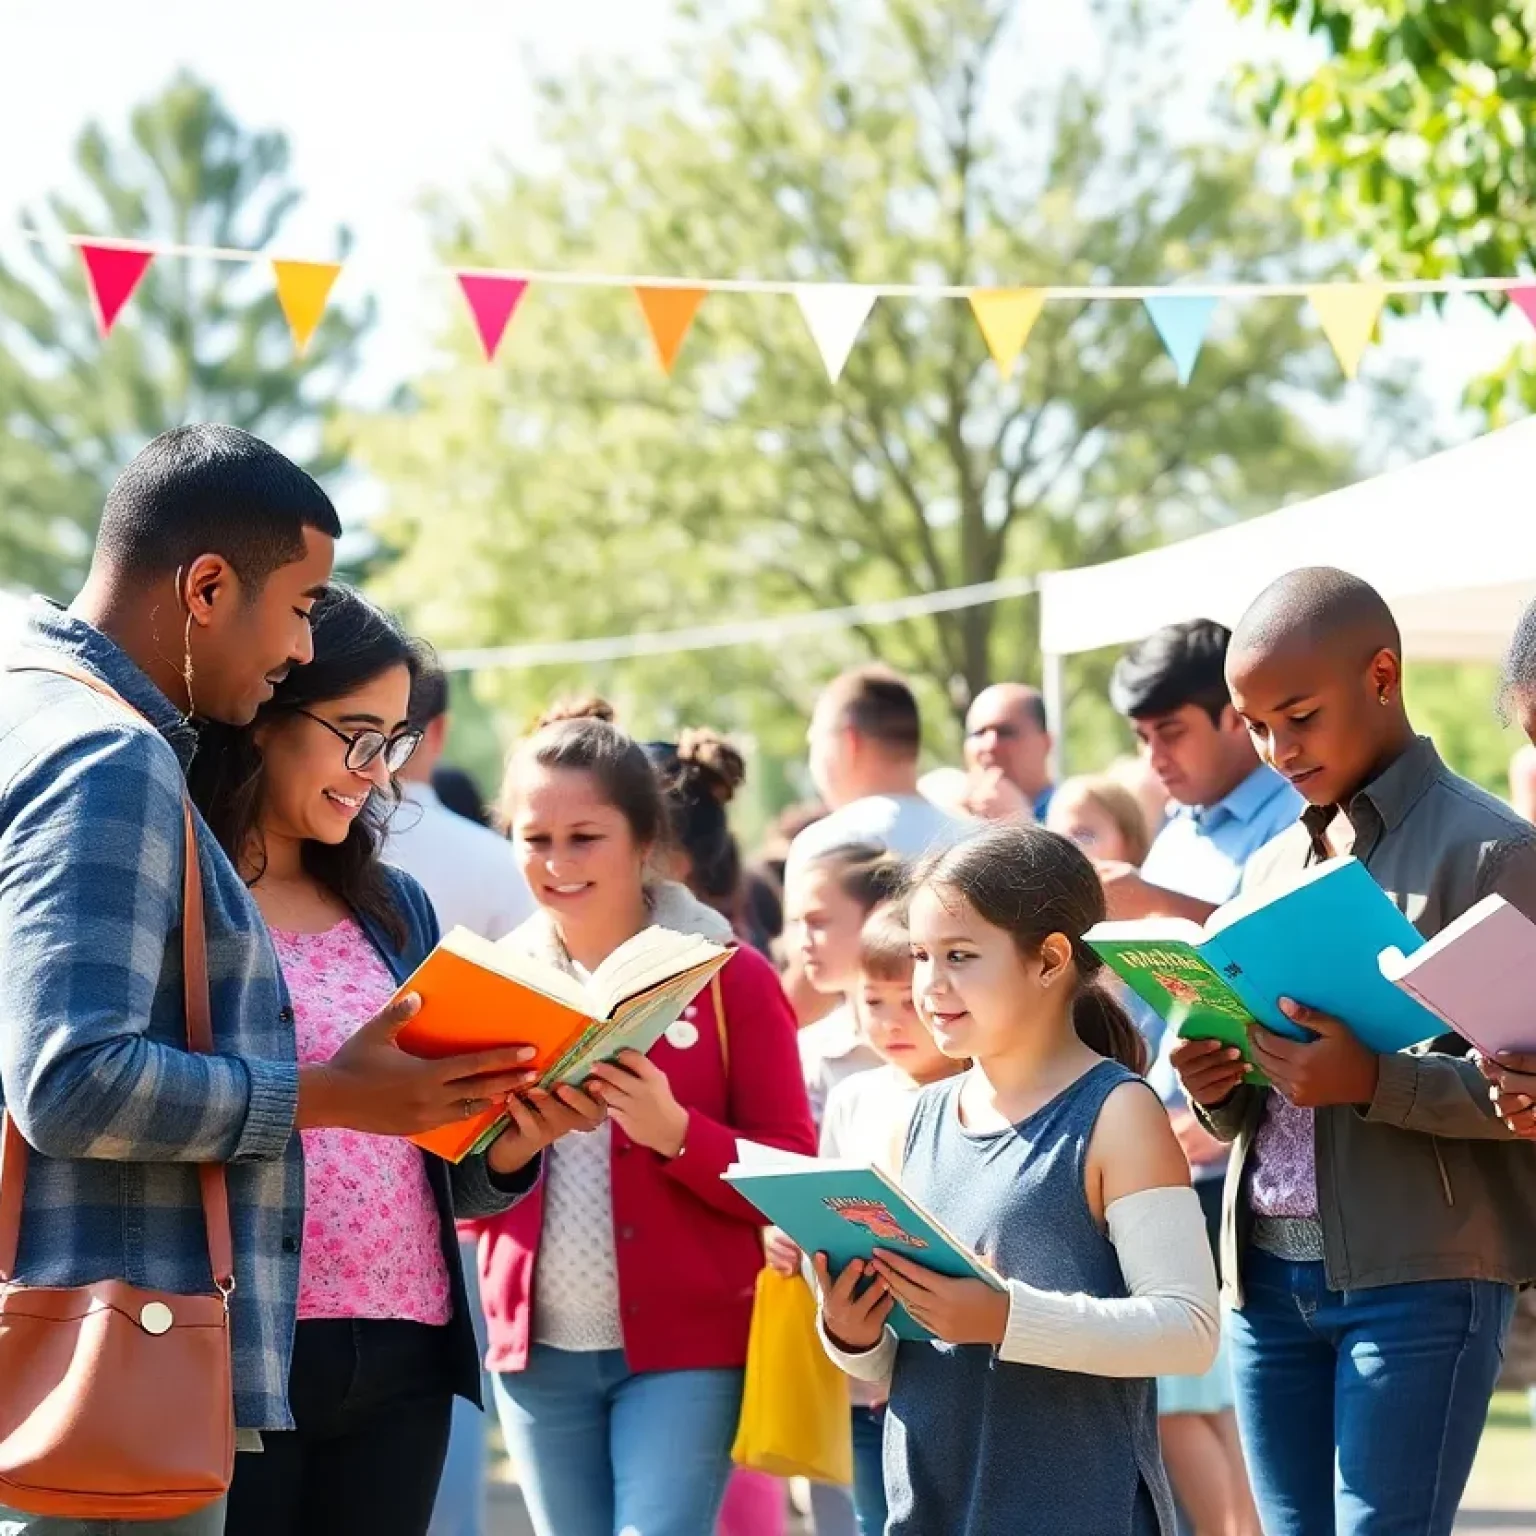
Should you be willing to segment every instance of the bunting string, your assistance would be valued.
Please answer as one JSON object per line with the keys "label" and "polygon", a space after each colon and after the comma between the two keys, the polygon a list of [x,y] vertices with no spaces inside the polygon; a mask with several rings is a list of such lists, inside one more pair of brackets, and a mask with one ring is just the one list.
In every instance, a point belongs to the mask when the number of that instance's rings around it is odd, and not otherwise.
{"label": "bunting string", "polygon": [[[1446,294],[1504,294],[1536,327],[1536,277],[1468,277],[1320,282],[1310,281],[1181,282],[1174,284],[1049,284],[1002,288],[971,284],[814,282],[757,278],[714,278],[560,270],[433,266],[421,269],[451,278],[458,285],[488,361],[494,361],[527,289],[533,285],[631,289],[663,372],[670,375],[702,304],[714,294],[779,295],[793,297],[833,384],[838,380],[876,303],[883,299],[966,300],[1001,375],[1010,376],[1046,303],[1057,301],[1141,302],[1183,385],[1189,382],[1220,302],[1259,298],[1293,298],[1308,301],[1346,377],[1354,378],[1389,297]],[[280,303],[301,356],[318,326],[343,264],[278,258],[252,250],[27,231],[21,237],[39,244],[64,243],[78,249],[85,267],[98,329],[108,335],[154,258],[164,257],[247,263],[270,262]]]}

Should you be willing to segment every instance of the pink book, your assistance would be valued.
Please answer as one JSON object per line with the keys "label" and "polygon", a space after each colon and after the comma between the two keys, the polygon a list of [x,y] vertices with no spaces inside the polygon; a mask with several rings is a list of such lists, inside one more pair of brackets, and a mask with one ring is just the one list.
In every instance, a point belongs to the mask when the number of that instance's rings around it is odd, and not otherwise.
{"label": "pink book", "polygon": [[1501,1051],[1536,1052],[1536,925],[1500,896],[1494,894],[1480,901],[1410,956],[1389,948],[1378,958],[1383,975],[1443,1020],[1449,1027],[1489,1057]]}

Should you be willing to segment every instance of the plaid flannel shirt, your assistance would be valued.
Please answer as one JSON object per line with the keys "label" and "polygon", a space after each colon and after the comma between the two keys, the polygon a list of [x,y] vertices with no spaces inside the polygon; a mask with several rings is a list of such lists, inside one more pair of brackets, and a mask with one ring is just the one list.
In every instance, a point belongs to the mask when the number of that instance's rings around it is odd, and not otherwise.
{"label": "plaid flannel shirt", "polygon": [[170,703],[116,645],[85,622],[41,604],[31,618],[26,644],[62,653],[101,677],[147,718],[148,726],[74,681],[43,672],[0,673],[0,1097],[32,1147],[17,1275],[26,1284],[71,1286],[111,1277],[175,1293],[213,1290],[195,1164],[227,1161],[237,1288],[230,1304],[236,1420],[241,1429],[291,1429],[287,1384],[297,1297],[304,1202],[302,1152],[294,1129],[298,1084],[292,1014],[278,962],[255,902],[199,817],[215,1056],[191,1054],[186,1041],[181,958],[184,770],[196,740]]}

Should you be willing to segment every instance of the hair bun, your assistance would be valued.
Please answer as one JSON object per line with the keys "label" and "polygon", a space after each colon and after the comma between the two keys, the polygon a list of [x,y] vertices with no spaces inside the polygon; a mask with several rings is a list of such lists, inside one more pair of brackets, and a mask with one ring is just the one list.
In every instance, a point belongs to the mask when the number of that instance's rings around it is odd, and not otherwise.
{"label": "hair bun", "polygon": [[593,694],[582,697],[570,697],[558,700],[549,707],[537,720],[534,727],[536,731],[564,722],[579,720],[595,720],[614,725],[617,712],[609,702]]}
{"label": "hair bun", "polygon": [[690,728],[681,732],[676,749],[679,763],[691,774],[699,788],[721,805],[727,805],[746,779],[746,762],[740,751],[722,736],[711,730],[703,728]]}

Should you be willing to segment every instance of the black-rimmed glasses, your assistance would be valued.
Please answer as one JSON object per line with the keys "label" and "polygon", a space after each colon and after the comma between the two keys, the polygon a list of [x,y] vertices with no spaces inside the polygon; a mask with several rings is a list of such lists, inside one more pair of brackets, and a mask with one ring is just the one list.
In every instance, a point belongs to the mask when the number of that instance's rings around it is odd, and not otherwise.
{"label": "black-rimmed glasses", "polygon": [[304,709],[297,709],[297,713],[321,725],[346,744],[345,766],[349,771],[363,773],[382,755],[387,770],[392,776],[398,774],[414,754],[421,742],[423,733],[415,729],[406,729],[389,736],[376,729],[366,729],[350,734],[327,720]]}

